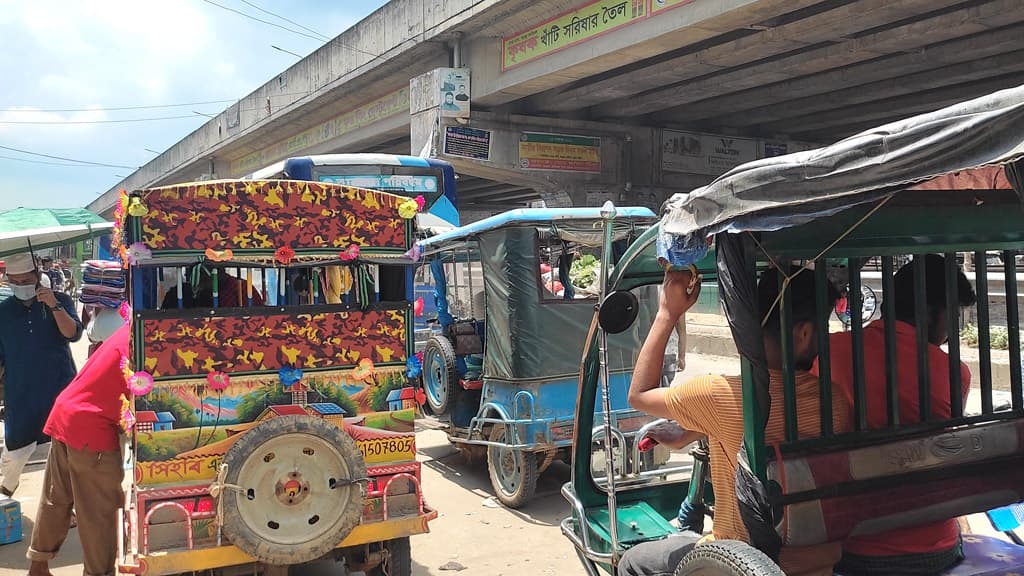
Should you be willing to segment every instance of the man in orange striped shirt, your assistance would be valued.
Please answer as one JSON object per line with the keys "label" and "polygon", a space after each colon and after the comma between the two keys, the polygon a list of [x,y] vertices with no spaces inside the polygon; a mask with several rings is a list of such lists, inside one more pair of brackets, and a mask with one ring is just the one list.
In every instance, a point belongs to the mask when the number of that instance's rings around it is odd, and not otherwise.
{"label": "man in orange striped shirt", "polygon": [[[744,433],[741,377],[735,376],[707,375],[667,388],[659,387],[664,352],[677,321],[698,299],[699,282],[688,292],[691,275],[685,272],[666,272],[658,314],[640,352],[632,378],[628,399],[632,407],[655,416],[672,419],[686,430],[684,441],[688,443],[706,436],[709,442],[711,478],[716,500],[712,539],[750,540],[740,513],[735,490],[737,459]],[[817,353],[816,327],[825,321],[818,317],[814,273],[804,272],[795,276],[790,283],[794,361],[796,372],[797,423],[801,437],[814,437],[820,434],[818,379],[809,372]],[[681,533],[662,540],[640,544],[624,553],[618,567],[618,576],[671,576],[680,560],[700,541],[701,535]],[[769,369],[771,398],[782,399],[783,391],[780,315],[776,301],[778,294],[778,273],[771,270],[764,273],[758,285],[759,310],[764,314],[771,313],[763,330],[767,364]],[[783,547],[778,563],[788,575],[830,575],[841,553],[839,543],[803,548]],[[833,398],[833,426],[838,433],[849,429],[849,408],[837,392]],[[772,409],[765,433],[767,443],[784,439],[782,409]],[[830,300],[823,309],[832,309],[836,292],[830,289]]]}

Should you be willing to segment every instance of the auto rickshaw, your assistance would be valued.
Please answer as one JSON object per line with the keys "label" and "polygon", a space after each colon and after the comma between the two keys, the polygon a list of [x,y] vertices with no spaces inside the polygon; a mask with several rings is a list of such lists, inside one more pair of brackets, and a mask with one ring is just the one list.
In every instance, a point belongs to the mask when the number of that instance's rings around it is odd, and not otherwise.
{"label": "auto rickshaw", "polygon": [[[1024,248],[1024,86],[857,134],[828,147],[752,162],[736,168],[706,186],[670,199],[660,222],[633,243],[611,271],[585,349],[578,391],[571,481],[562,488],[573,512],[560,525],[591,576],[603,570],[613,573],[625,549],[679,532],[673,521],[685,496],[712,514],[716,494],[707,489],[708,461],[698,453],[684,466],[674,459],[651,471],[592,469],[600,430],[601,416],[588,408],[607,397],[609,341],[617,330],[647,319],[619,302],[662,281],[666,267],[693,268],[707,280],[716,279],[739,355],[743,389],[744,446],[736,460],[749,463],[749,474],[737,474],[738,497],[751,540],[700,543],[679,562],[675,575],[779,575],[776,557],[780,546],[808,546],[997,510],[988,516],[1000,530],[1012,530],[1024,518],[1024,394],[1022,390],[1020,314],[1016,257]],[[789,278],[802,269],[814,274],[818,294],[818,371],[821,429],[815,438],[797,434],[794,364],[788,282],[782,282],[778,303],[782,327],[784,395],[770,398],[761,325],[767,311],[758,309],[755,285],[760,271],[771,266]],[[833,267],[845,264],[850,309],[860,309],[861,265],[870,258],[881,259],[881,320],[885,333],[884,379],[865,381],[864,325],[859,315],[851,314],[853,405],[850,432],[833,429],[829,337],[826,290]],[[951,418],[940,417],[931,402],[926,326],[924,256],[933,253],[945,254],[944,281],[948,308]],[[979,366],[973,374],[975,407],[964,404],[959,365],[966,351],[957,335],[962,322],[957,305],[957,252],[974,254]],[[1024,547],[993,536],[970,534],[963,537],[964,560],[944,575],[1006,575],[1024,572]],[[894,294],[896,262],[909,256],[913,272],[917,345],[913,356],[897,356]],[[993,165],[1003,171],[1014,189],[920,189],[923,182]],[[917,365],[920,411],[918,422],[901,424],[897,366],[905,361]],[[1000,394],[989,327],[1003,321],[1009,333],[1007,402],[994,401]],[[885,391],[887,426],[871,428],[866,418],[866,390]],[[782,411],[786,438],[768,447],[764,433],[769,411]],[[993,269],[984,255],[993,249],[1000,252],[1006,265]],[[614,206],[605,209],[608,229],[616,222]],[[1004,298],[988,286],[1004,280]]]}
{"label": "auto rickshaw", "polygon": [[424,208],[422,200],[334,184],[294,181],[207,181],[123,193],[117,211],[116,247],[129,273],[132,354],[123,363],[133,394],[124,417],[131,426],[130,462],[133,469],[120,518],[119,572],[146,575],[189,573],[287,573],[287,566],[332,561],[338,574],[410,575],[412,567],[409,536],[424,533],[438,513],[424,502],[415,447],[416,399],[408,380],[416,368],[412,350],[412,262],[407,255],[415,239],[415,215]]}
{"label": "auto rickshaw", "polygon": [[[501,214],[419,241],[424,267],[432,276],[438,321],[423,350],[423,384],[427,407],[447,424],[449,439],[472,456],[485,450],[491,482],[499,501],[512,508],[524,505],[533,495],[538,477],[556,458],[567,458],[573,435],[573,421],[580,354],[597,299],[596,284],[603,237],[599,208],[570,208],[562,209],[520,209]],[[612,377],[606,427],[615,438],[618,468],[650,465],[630,460],[633,435],[650,419],[627,407],[626,396],[632,364],[644,331],[642,323],[616,337],[624,354],[617,358]],[[619,254],[654,221],[654,214],[646,208],[623,208],[614,228],[609,254]],[[649,313],[657,303],[657,289],[643,293],[638,305]],[[668,453],[644,454],[650,460]]]}

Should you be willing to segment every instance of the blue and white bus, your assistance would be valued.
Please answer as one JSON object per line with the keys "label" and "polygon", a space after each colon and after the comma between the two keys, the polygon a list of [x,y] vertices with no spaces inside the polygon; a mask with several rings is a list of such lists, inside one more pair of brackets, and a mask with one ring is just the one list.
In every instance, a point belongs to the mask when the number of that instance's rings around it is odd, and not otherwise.
{"label": "blue and white bus", "polygon": [[423,194],[429,212],[453,227],[460,226],[457,208],[456,183],[455,171],[450,163],[441,160],[402,155],[367,153],[352,153],[309,156],[290,158],[257,171],[246,178],[255,179],[287,179],[326,182],[379,190],[412,197]]}

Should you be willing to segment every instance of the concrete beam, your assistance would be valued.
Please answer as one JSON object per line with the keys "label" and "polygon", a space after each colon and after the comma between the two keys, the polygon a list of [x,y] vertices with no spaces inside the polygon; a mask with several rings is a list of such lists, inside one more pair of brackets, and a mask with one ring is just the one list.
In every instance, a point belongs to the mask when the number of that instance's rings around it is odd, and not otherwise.
{"label": "concrete beam", "polygon": [[868,124],[867,128],[884,124],[886,120],[904,118],[938,109],[1000,90],[1015,87],[1024,83],[1024,73],[1013,73],[996,78],[946,87],[868,103],[844,109],[842,115],[832,111],[817,113],[761,126],[766,131],[787,129],[790,134],[801,135],[808,133],[837,133],[850,134],[849,130],[843,127]]}
{"label": "concrete beam", "polygon": [[653,121],[660,123],[676,122],[688,123],[711,118],[710,125],[727,124],[727,120],[745,110],[771,110],[778,106],[785,106],[798,99],[830,93],[842,89],[862,86],[878,81],[893,79],[911,89],[920,78],[903,83],[902,79],[921,72],[927,77],[936,66],[957,64],[977,60],[984,66],[983,59],[1018,49],[1024,32],[1024,25],[1018,24],[992,31],[931,45],[915,52],[895,54],[863,63],[759,87],[667,109],[653,115]]}
{"label": "concrete beam", "polygon": [[[503,61],[500,37],[475,37],[467,49],[469,66],[474,70],[472,93],[474,103],[486,108],[494,107],[658,55],[670,50],[700,42],[727,32],[753,25],[812,3],[808,0],[695,0],[688,4],[609,33],[600,38],[581,43],[505,71],[494,65]],[[543,5],[552,7],[542,16],[534,18],[531,23],[540,22],[569,8],[569,2],[552,2]],[[528,24],[507,33],[507,35],[528,28]]]}
{"label": "concrete beam", "polygon": [[987,23],[997,16],[1003,17],[1003,24],[1024,20],[1024,5],[1018,0],[996,0],[982,5],[944,13],[844,41],[761,62],[685,82],[670,85],[629,98],[606,103],[594,108],[594,115],[603,118],[633,117],[750,88],[874,59],[892,52],[917,50],[927,45],[988,30]]}
{"label": "concrete beam", "polygon": [[677,57],[655,57],[650,65],[643,65],[619,72],[615,71],[573,84],[565,89],[555,90],[529,98],[528,106],[544,112],[565,112],[636,94],[675,82],[679,82],[827,41],[831,41],[901,19],[916,12],[939,9],[961,0],[905,0],[901,2],[889,0],[862,0],[815,13],[760,32],[750,32],[742,37],[697,50],[681,50]]}
{"label": "concrete beam", "polygon": [[722,117],[720,123],[727,126],[749,126],[783,121],[788,118],[805,116],[809,114],[830,111],[845,116],[847,108],[860,104],[907,95],[948,86],[980,81],[1009,73],[1024,71],[1024,49],[982,59],[907,75],[805,98],[798,98],[786,103],[763,107]]}

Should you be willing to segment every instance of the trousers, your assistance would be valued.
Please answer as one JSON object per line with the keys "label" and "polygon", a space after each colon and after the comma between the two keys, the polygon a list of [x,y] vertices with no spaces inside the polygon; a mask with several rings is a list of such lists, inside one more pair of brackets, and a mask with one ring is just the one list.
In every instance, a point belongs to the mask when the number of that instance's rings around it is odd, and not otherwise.
{"label": "trousers", "polygon": [[672,576],[683,557],[692,550],[700,539],[700,535],[690,532],[681,532],[659,540],[641,543],[627,550],[620,559],[617,571],[617,576]]}
{"label": "trousers", "polygon": [[0,492],[7,496],[12,496],[20,484],[20,478],[23,472],[35,450],[38,445],[34,441],[31,444],[14,450],[8,450],[4,445],[2,456],[0,456],[0,476],[2,476],[2,483],[0,483]]}

